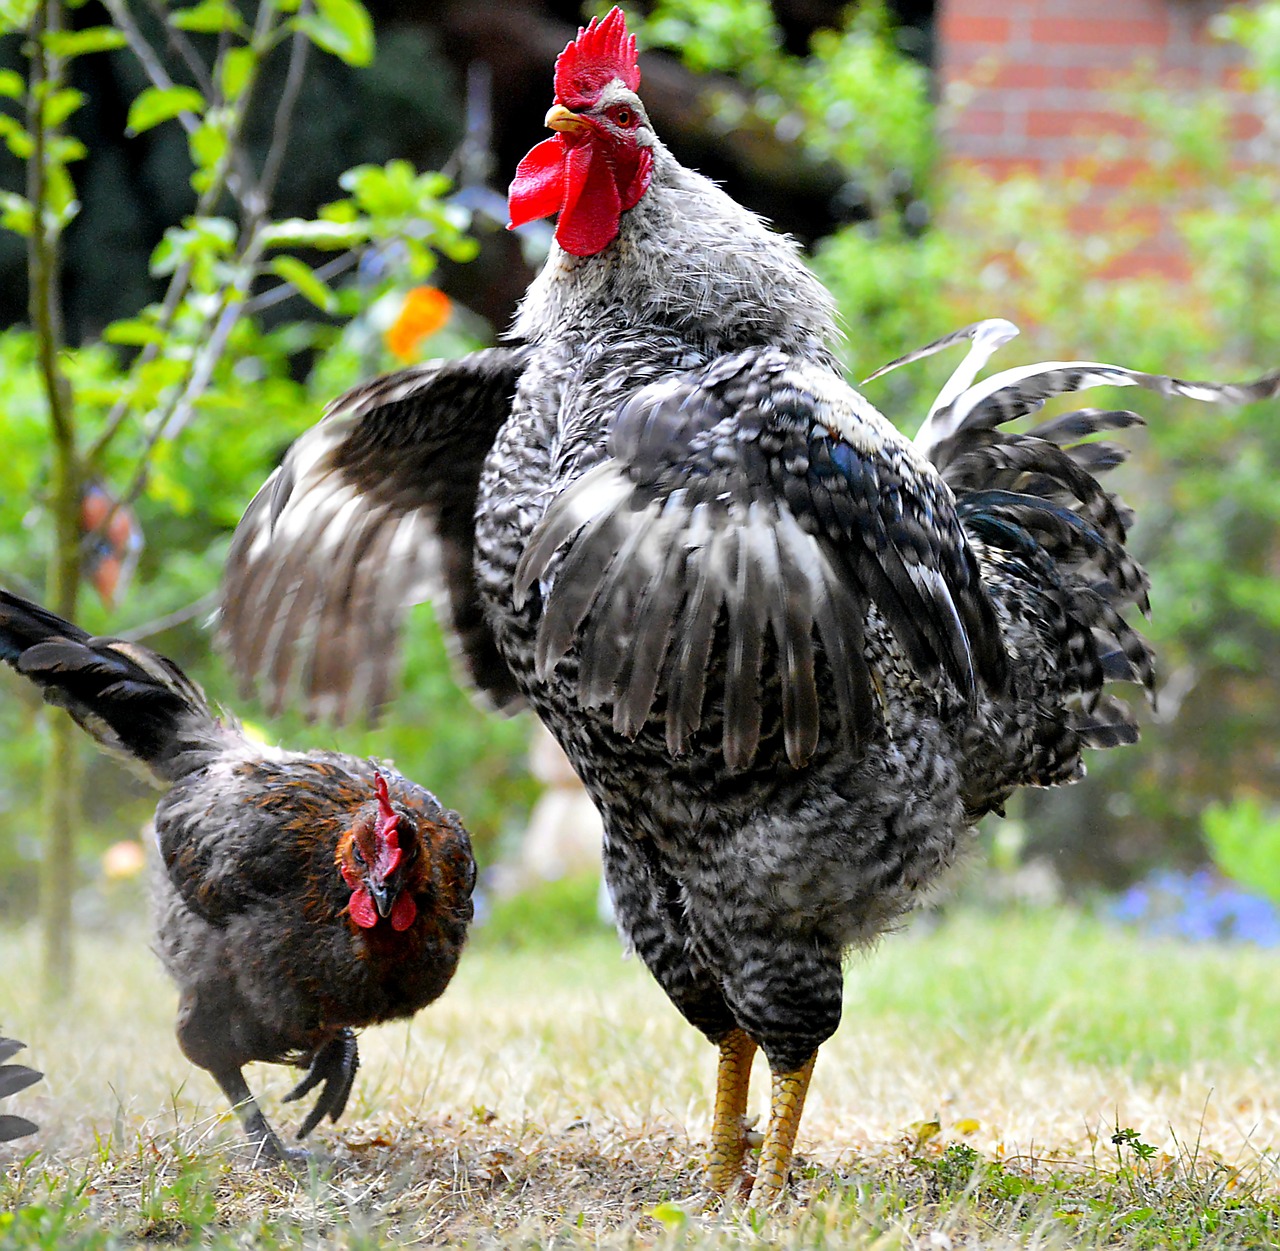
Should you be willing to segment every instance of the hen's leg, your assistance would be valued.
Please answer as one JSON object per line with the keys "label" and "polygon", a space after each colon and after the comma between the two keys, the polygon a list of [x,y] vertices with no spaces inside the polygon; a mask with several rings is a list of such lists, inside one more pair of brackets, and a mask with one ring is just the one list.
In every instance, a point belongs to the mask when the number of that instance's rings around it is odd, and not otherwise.
{"label": "hen's leg", "polygon": [[721,1194],[727,1194],[742,1177],[742,1165],[747,1145],[745,1120],[752,1063],[758,1045],[740,1029],[735,1029],[720,1041],[713,1128],[707,1166],[707,1183],[710,1189]]}
{"label": "hen's leg", "polygon": [[324,1083],[319,1097],[297,1133],[299,1139],[305,1138],[326,1115],[333,1121],[337,1121],[345,1109],[359,1065],[357,1038],[351,1029],[345,1027],[333,1038],[318,1049],[313,1056],[307,1073],[293,1089],[283,1097],[283,1102],[290,1102],[300,1099],[322,1082]]}
{"label": "hen's leg", "polygon": [[767,1207],[779,1198],[786,1183],[795,1141],[817,1053],[815,1051],[801,1067],[792,1071],[773,1070],[771,1106],[757,1173],[749,1201],[753,1207]]}
{"label": "hen's leg", "polygon": [[257,1104],[239,1068],[228,1068],[220,1071],[210,1070],[240,1119],[245,1132],[254,1148],[254,1163],[287,1163],[306,1158],[306,1153],[287,1149],[272,1128]]}

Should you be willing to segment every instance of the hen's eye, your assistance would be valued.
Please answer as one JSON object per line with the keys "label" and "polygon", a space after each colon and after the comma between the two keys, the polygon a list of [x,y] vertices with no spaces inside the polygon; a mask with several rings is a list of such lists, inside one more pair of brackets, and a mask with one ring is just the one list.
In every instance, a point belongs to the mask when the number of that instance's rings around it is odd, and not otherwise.
{"label": "hen's eye", "polygon": [[624,127],[630,125],[633,117],[632,111],[625,107],[621,107],[614,113],[614,117],[617,124]]}
{"label": "hen's eye", "polygon": [[353,856],[356,863],[362,866],[366,863],[364,854],[357,843],[353,847]]}

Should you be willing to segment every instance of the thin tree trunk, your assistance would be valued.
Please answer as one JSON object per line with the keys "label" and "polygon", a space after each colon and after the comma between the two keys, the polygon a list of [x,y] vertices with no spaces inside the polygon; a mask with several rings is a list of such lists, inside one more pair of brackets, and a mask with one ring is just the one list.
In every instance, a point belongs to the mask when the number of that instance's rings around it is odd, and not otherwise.
{"label": "thin tree trunk", "polygon": [[[43,47],[42,36],[63,26],[60,0],[42,0],[33,19],[28,121],[34,149],[28,161],[28,198],[35,213],[28,254],[30,314],[49,411],[52,457],[49,504],[54,523],[54,540],[47,571],[46,602],[51,609],[71,621],[76,617],[81,579],[80,516],[83,472],[78,452],[72,396],[59,357],[63,344],[59,298],[61,276],[60,225],[49,220],[47,170],[50,135],[39,103],[44,93],[60,86],[61,66]],[[72,906],[75,872],[75,833],[79,799],[78,746],[72,721],[63,713],[50,716],[48,753],[42,783],[44,850],[40,886],[43,986],[48,997],[62,994],[70,987],[73,975]]]}

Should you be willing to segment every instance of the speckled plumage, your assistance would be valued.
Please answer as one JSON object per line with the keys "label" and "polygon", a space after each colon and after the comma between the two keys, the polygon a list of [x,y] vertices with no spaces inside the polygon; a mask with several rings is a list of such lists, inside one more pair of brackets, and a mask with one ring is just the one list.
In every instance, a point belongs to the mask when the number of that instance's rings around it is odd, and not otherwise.
{"label": "speckled plumage", "polygon": [[[359,1061],[354,1029],[414,1014],[442,994],[456,969],[471,917],[475,869],[466,829],[430,793],[385,765],[329,751],[293,752],[251,741],[232,717],[215,715],[202,693],[173,663],[137,643],[96,638],[30,602],[0,590],[0,657],[42,689],[48,702],[64,707],[100,744],[129,759],[164,791],[153,822],[158,853],[153,877],[156,950],[180,992],[176,1035],[187,1058],[209,1071],[239,1111],[255,1147],[270,1159],[288,1155],[251,1097],[240,1070],[251,1061],[289,1063],[311,1068],[290,1098],[325,1083],[298,1136],[305,1136],[325,1114],[335,1121],[343,1111]],[[377,823],[388,808],[394,813],[400,857],[386,891],[413,900],[413,923],[397,931],[390,906],[366,926],[354,918],[352,840],[375,846]],[[378,777],[386,783],[387,805],[378,798]]]}
{"label": "speckled plumage", "polygon": [[[1022,784],[1051,785],[1080,777],[1083,746],[1116,746],[1137,734],[1128,708],[1101,691],[1109,678],[1152,684],[1151,654],[1121,615],[1145,599],[1145,576],[1123,547],[1130,515],[1094,478],[1123,456],[1114,446],[1079,441],[1138,419],[1086,409],[1021,435],[1002,428],[1056,394],[1110,382],[1205,399],[1260,398],[1280,386],[1276,375],[1246,389],[1184,383],[1097,364],[1032,366],[972,383],[993,348],[1017,332],[1005,322],[978,323],[912,356],[971,339],[974,346],[912,443],[839,376],[831,301],[788,241],[677,160],[642,126],[652,157],[652,185],[600,253],[583,258],[554,247],[513,323],[508,396],[480,387],[462,403],[436,393],[429,364],[412,394],[387,408],[373,383],[337,403],[337,424],[303,438],[259,498],[272,497],[275,530],[255,503],[234,543],[225,592],[232,613],[261,596],[321,533],[305,519],[328,499],[421,497],[408,515],[429,520],[452,465],[440,432],[465,429],[466,464],[487,445],[476,483],[473,582],[450,586],[450,611],[474,596],[502,672],[469,674],[496,694],[516,688],[560,741],[605,819],[605,872],[622,932],[683,1014],[715,1042],[739,1027],[763,1047],[775,1072],[797,1073],[840,1021],[843,952],[890,929],[954,863],[974,822]],[[261,646],[232,626],[225,635],[242,671],[270,673],[284,650],[342,644],[294,625]],[[394,428],[412,471],[390,458],[352,470],[343,448]],[[338,593],[344,574],[305,567],[297,576],[318,602]],[[622,81],[613,81],[593,108],[643,108]],[[306,486],[281,497],[294,463],[309,465]]]}

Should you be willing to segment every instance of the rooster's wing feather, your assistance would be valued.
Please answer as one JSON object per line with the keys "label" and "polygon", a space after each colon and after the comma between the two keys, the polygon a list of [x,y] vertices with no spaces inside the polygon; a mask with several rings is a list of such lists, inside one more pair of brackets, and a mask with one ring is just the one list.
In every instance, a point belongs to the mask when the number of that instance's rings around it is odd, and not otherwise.
{"label": "rooster's wing feather", "polygon": [[768,632],[778,650],[786,753],[797,767],[812,755],[820,731],[814,631],[827,656],[834,696],[846,731],[856,740],[865,734],[876,711],[863,647],[867,611],[874,604],[918,672],[945,671],[968,699],[980,679],[998,687],[1004,680],[1005,654],[992,608],[955,513],[953,497],[930,464],[860,395],[829,371],[770,348],[738,353],[645,387],[623,406],[610,429],[610,457],[558,497],[535,531],[516,574],[517,601],[541,579],[546,597],[535,658],[545,676],[577,640],[580,660],[577,695],[587,707],[611,702],[616,730],[634,736],[664,691],[668,748],[676,754],[703,721],[704,679],[719,623],[724,622],[724,754],[729,768],[742,769],[754,758],[761,733],[761,668]]}
{"label": "rooster's wing feather", "polygon": [[295,690],[310,713],[341,719],[378,708],[389,696],[402,617],[409,604],[433,597],[451,628],[468,677],[500,709],[517,705],[519,694],[482,614],[473,571],[474,510],[479,471],[509,408],[526,356],[525,349],[494,349],[401,371],[352,390],[331,405],[323,421],[299,438],[249,506],[237,530],[227,562],[222,593],[221,636],[240,672],[262,680],[271,706],[279,709]]}

